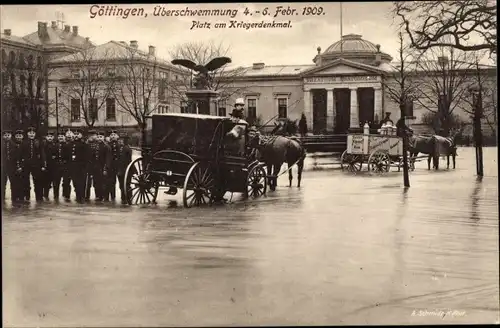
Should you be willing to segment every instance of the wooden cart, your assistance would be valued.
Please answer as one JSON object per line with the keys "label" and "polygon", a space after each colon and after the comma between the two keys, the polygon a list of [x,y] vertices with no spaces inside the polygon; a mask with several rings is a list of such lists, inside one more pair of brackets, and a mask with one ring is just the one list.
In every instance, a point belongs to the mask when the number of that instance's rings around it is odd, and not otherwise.
{"label": "wooden cart", "polygon": [[[403,166],[403,138],[392,135],[368,134],[349,134],[347,141],[347,149],[341,154],[341,164],[342,170],[346,170],[353,173],[361,171],[364,163],[368,165],[368,171],[376,173],[385,173],[389,172],[391,167],[397,167],[399,172]],[[409,164],[412,171],[414,168],[413,164]]]}

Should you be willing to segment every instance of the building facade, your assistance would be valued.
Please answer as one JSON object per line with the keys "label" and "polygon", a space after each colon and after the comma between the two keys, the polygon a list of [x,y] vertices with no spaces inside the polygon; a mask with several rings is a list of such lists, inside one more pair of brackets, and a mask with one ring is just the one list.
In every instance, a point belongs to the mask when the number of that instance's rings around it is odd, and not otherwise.
{"label": "building facade", "polygon": [[[263,63],[255,63],[252,67],[244,68],[240,74],[234,77],[233,87],[242,91],[234,94],[228,101],[221,101],[219,106],[223,108],[231,107],[235,98],[244,97],[247,103],[246,114],[252,121],[260,116],[260,122],[270,122],[278,118],[300,119],[301,115],[305,114],[309,131],[316,134],[329,133],[343,134],[352,129],[360,128],[366,122],[370,123],[379,122],[389,111],[394,122],[400,118],[399,104],[393,100],[387,88],[394,84],[398,63],[392,62],[391,56],[381,51],[380,46],[363,39],[361,35],[349,34],[331,45],[323,53],[319,47],[311,65],[288,65],[268,66]],[[406,116],[412,117],[412,125],[424,127],[422,122],[425,114],[434,109],[421,98],[408,103]],[[411,78],[419,86],[420,82],[427,82],[428,77],[440,73],[430,70],[420,71],[417,66],[411,69]],[[496,67],[482,65],[481,73],[488,82],[488,88],[496,88]],[[454,113],[461,117],[464,121],[470,121],[470,110],[465,102],[459,109],[454,109]],[[469,76],[471,83],[474,79],[474,69],[455,66],[453,70]],[[496,110],[496,91],[491,93],[492,98],[483,100],[493,102]],[[460,90],[461,97],[452,101],[461,101],[468,95]],[[468,84],[464,82],[458,87],[465,88]],[[431,83],[421,83],[423,86]]]}
{"label": "building facade", "polygon": [[121,41],[111,41],[101,45],[89,47],[82,51],[51,60],[48,65],[50,71],[49,80],[49,98],[56,100],[50,103],[50,109],[49,126],[69,128],[76,127],[135,128],[143,117],[156,113],[181,112],[181,102],[171,94],[171,86],[177,81],[184,81],[186,72],[175,67],[166,61],[156,56],[156,50],[154,46],[149,46],[148,51],[140,51],[137,40],[129,43]]}
{"label": "building facade", "polygon": [[51,59],[81,50],[86,45],[91,44],[88,38],[84,38],[79,35],[77,26],[73,26],[73,31],[69,25],[60,28],[57,22],[53,22],[50,27],[44,22],[38,22],[37,31],[22,37],[13,35],[11,29],[4,29],[1,35],[1,49],[2,63],[1,74],[2,88],[1,92],[2,124],[2,129],[25,129],[32,126],[43,133],[47,130],[48,120],[48,74],[47,62]]}

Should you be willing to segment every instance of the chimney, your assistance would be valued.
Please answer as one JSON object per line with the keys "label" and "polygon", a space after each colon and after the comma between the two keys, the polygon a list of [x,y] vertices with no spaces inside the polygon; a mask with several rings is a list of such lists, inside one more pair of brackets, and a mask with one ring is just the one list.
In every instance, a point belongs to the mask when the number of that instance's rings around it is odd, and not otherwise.
{"label": "chimney", "polygon": [[51,28],[53,29],[57,29],[57,21],[51,21]]}
{"label": "chimney", "polygon": [[149,55],[154,56],[155,56],[155,47],[150,45],[149,48]]}
{"label": "chimney", "polygon": [[73,26],[73,34],[74,36],[78,36],[78,26]]}
{"label": "chimney", "polygon": [[448,57],[446,56],[441,56],[439,57],[438,58],[438,64],[443,68],[448,65]]}
{"label": "chimney", "polygon": [[261,63],[253,63],[253,68],[254,70],[263,69],[265,67],[265,63],[259,62]]}
{"label": "chimney", "polygon": [[47,35],[47,23],[43,22],[38,22],[38,34],[39,38],[45,38]]}
{"label": "chimney", "polygon": [[131,41],[130,42],[130,47],[137,49],[138,47],[138,41],[133,40]]}
{"label": "chimney", "polygon": [[86,37],[85,39],[88,44],[90,41],[89,37]]}
{"label": "chimney", "polygon": [[11,29],[4,29],[4,35],[9,36],[11,36]]}
{"label": "chimney", "polygon": [[64,28],[64,32],[69,33],[70,33],[70,25],[65,25]]}

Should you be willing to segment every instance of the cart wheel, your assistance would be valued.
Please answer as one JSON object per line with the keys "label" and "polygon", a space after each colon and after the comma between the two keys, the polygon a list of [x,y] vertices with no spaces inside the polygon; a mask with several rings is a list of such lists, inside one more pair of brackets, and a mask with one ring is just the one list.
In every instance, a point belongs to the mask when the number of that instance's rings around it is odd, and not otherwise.
{"label": "cart wheel", "polygon": [[189,208],[193,206],[197,206],[211,204],[214,199],[215,179],[212,171],[209,166],[203,165],[199,162],[194,163],[187,173],[183,188],[183,202],[185,207]]}
{"label": "cart wheel", "polygon": [[347,169],[348,165],[347,161],[350,156],[347,152],[347,150],[345,150],[342,154],[340,158],[341,170]]}
{"label": "cart wheel", "polygon": [[414,171],[415,169],[415,159],[413,158],[409,158],[408,163],[409,161],[409,169],[410,171]]}
{"label": "cart wheel", "polygon": [[368,167],[370,171],[377,173],[384,173],[389,172],[390,164],[390,159],[387,153],[379,150],[377,150],[371,154],[368,160]]}
{"label": "cart wheel", "polygon": [[144,161],[143,157],[139,157],[130,163],[127,168],[124,177],[125,197],[129,205],[146,204],[155,203],[157,197],[159,185],[158,182],[153,180],[148,168],[144,169]]}
{"label": "cart wheel", "polygon": [[255,165],[250,171],[247,178],[247,182],[246,197],[252,197],[256,198],[260,196],[265,194],[267,189],[267,174],[265,170],[262,165]]}

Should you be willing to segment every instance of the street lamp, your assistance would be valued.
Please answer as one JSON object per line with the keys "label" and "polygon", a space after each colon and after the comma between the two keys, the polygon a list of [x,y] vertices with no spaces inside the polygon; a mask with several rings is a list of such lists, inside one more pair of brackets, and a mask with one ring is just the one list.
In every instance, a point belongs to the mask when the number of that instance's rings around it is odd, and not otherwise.
{"label": "street lamp", "polygon": [[482,114],[482,93],[481,86],[473,85],[468,89],[471,94],[472,98],[473,116],[472,115],[473,123],[473,132],[475,143],[476,161],[476,165],[477,175],[483,177],[483,165],[482,142],[481,120]]}

